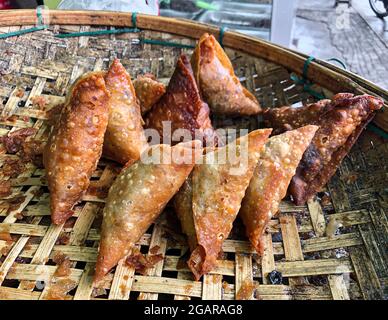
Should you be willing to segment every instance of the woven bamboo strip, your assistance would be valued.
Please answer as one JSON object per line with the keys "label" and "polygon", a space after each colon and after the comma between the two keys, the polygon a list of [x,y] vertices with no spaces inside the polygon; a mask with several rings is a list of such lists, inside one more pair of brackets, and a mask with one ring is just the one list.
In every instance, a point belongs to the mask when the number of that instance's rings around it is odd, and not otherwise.
{"label": "woven bamboo strip", "polygon": [[351,263],[348,259],[320,259],[316,260],[295,261],[283,262],[276,262],[276,269],[282,272],[283,276],[290,277],[299,276],[332,274],[336,274],[349,273],[353,272],[353,267]]}
{"label": "woven bamboo strip", "polygon": [[94,263],[87,263],[84,269],[79,282],[78,285],[77,289],[74,296],[74,300],[86,300],[90,299],[91,293],[92,295],[93,285],[93,281]]}
{"label": "woven bamboo strip", "polygon": [[221,300],[222,296],[222,276],[218,274],[209,274],[204,276],[202,290],[202,299],[205,300]]}
{"label": "woven bamboo strip", "polygon": [[316,235],[319,237],[323,236],[325,232],[326,226],[325,219],[323,213],[322,208],[319,202],[315,199],[312,199],[307,202],[307,204],[311,218],[312,225]]}
{"label": "woven bamboo strip", "polygon": [[9,270],[12,266],[19,254],[22,249],[26,244],[29,239],[30,238],[26,236],[22,236],[13,246],[11,250],[9,252],[6,259],[5,259],[0,267],[0,284],[4,281],[5,277]]}
{"label": "woven bamboo strip", "polygon": [[265,250],[261,259],[262,273],[263,284],[267,284],[269,283],[268,276],[269,273],[275,270],[275,263],[274,256],[272,239],[272,235],[268,233],[264,235]]}
{"label": "woven bamboo strip", "polygon": [[[193,276],[188,272],[182,272],[178,271],[177,279],[190,280],[194,279],[193,278]],[[178,295],[174,295],[174,300],[191,300],[190,296]],[[203,292],[204,294],[204,291]]]}
{"label": "woven bamboo strip", "polygon": [[[283,240],[285,254],[286,260],[291,261],[296,261],[301,260],[302,262],[304,258],[300,242],[296,223],[295,216],[287,215],[282,214],[279,218],[279,222],[280,221]],[[300,278],[296,278],[294,279],[289,279],[290,285],[299,285],[308,283],[306,279]]]}
{"label": "woven bamboo strip", "polygon": [[[151,255],[159,254],[164,257],[166,252],[167,242],[163,236],[164,230],[159,223],[154,224],[154,228],[149,246],[149,250],[148,254]],[[163,261],[159,261],[152,268],[148,268],[145,275],[154,276],[161,276],[163,269]],[[140,300],[158,300],[158,294],[146,293],[141,293],[138,298]]]}
{"label": "woven bamboo strip", "polygon": [[383,295],[382,290],[381,284],[379,280],[371,262],[367,254],[363,248],[353,248],[350,252],[350,256],[357,276],[359,280],[358,284],[359,282],[364,299],[370,300],[371,299],[381,299]]}
{"label": "woven bamboo strip", "polygon": [[329,275],[328,278],[329,283],[332,295],[334,300],[348,300],[350,299],[346,285],[343,275]]}
{"label": "woven bamboo strip", "polygon": [[[31,265],[36,265],[42,268],[48,261],[50,253],[63,227],[63,223],[62,225],[51,225],[48,228],[46,233],[39,245],[31,261]],[[26,281],[20,281],[19,288],[32,291],[34,287],[30,282]],[[44,280],[47,287],[47,279]]]}
{"label": "woven bamboo strip", "polygon": [[[235,280],[235,284],[236,298],[238,298],[240,290],[244,290],[244,287],[249,287],[253,285],[252,262],[252,256],[244,253],[236,253],[235,258],[236,263],[235,264],[236,271],[235,272],[236,276]],[[253,291],[250,297],[243,297],[247,299],[252,299]]]}
{"label": "woven bamboo strip", "polygon": [[186,295],[194,297],[201,297],[202,293],[202,287],[200,282],[184,280],[167,278],[163,277],[139,276],[135,276],[135,280],[132,286],[132,290],[135,291],[161,293],[171,294]]}
{"label": "woven bamboo strip", "polygon": [[109,299],[124,300],[128,300],[133,282],[134,275],[135,271],[133,267],[129,267],[124,260],[121,260],[118,265],[115,272],[109,295]]}

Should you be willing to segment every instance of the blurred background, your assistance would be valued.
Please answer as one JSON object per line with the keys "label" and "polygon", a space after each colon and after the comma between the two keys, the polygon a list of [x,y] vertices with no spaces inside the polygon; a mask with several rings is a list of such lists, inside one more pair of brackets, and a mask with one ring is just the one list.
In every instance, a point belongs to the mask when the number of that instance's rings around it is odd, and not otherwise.
{"label": "blurred background", "polygon": [[45,5],[50,9],[73,9],[96,10],[127,11],[182,18],[208,23],[231,29],[294,49],[315,57],[326,60],[336,58],[330,62],[346,68],[388,89],[388,17],[388,0],[40,0],[0,0],[0,9],[21,8],[34,8],[39,5]]}

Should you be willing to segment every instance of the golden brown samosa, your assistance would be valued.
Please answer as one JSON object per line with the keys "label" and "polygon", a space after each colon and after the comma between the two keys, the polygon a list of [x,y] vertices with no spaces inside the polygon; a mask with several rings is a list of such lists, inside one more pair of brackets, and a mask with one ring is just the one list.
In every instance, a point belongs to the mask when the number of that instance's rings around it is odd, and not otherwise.
{"label": "golden brown samosa", "polygon": [[[183,138],[190,139],[196,139],[203,140],[204,145],[210,146],[217,145],[219,141],[218,137],[212,126],[209,114],[209,108],[207,104],[202,101],[193,73],[189,60],[186,55],[182,54],[178,60],[175,70],[168,85],[166,92],[163,96],[152,108],[147,114],[145,118],[145,127],[149,129],[155,129],[161,138],[167,135],[172,144],[177,143],[176,139],[184,140],[178,135],[175,140],[173,135],[183,131],[189,135]],[[167,125],[171,125],[171,132],[163,132],[165,127]]]}
{"label": "golden brown samosa", "polygon": [[142,115],[145,115],[157,101],[159,101],[166,91],[166,86],[162,83],[156,80],[156,78],[151,74],[144,74],[146,75],[141,75],[136,78],[133,83],[135,89],[136,95],[139,101]]}
{"label": "golden brown samosa", "polygon": [[107,127],[109,110],[108,105],[109,93],[106,88],[102,72],[88,73],[78,79],[69,90],[63,110],[49,137],[43,153],[43,158],[50,194],[50,203],[51,219],[54,224],[64,223],[73,213],[71,209],[82,197],[89,185],[89,180],[96,167],[102,151],[104,136]]}
{"label": "golden brown samosa", "polygon": [[261,108],[255,96],[244,87],[236,76],[231,62],[221,46],[213,36],[205,33],[200,38],[192,56],[191,62],[196,80],[203,98],[210,106],[212,112],[227,115],[255,115],[261,113]]}
{"label": "golden brown samosa", "polygon": [[132,163],[138,159],[142,151],[147,147],[147,143],[143,128],[143,122],[140,111],[140,107],[137,100],[134,88],[129,75],[118,59],[115,59],[109,69],[105,76],[106,87],[110,93],[109,103],[109,119],[104,141],[103,155],[108,158],[116,161],[122,164]]}
{"label": "golden brown samosa", "polygon": [[247,235],[252,245],[261,256],[264,250],[262,238],[264,232],[271,218],[277,214],[280,202],[286,195],[288,186],[305,151],[313,138],[318,127],[313,125],[309,125],[304,127],[271,137],[262,149],[259,160],[247,190],[239,213],[246,228]]}
{"label": "golden brown samosa", "polygon": [[339,93],[334,96],[331,101],[324,100],[317,103],[298,108],[284,107],[277,109],[270,109],[264,113],[264,118],[267,124],[277,130],[288,130],[296,128],[309,124],[317,125],[320,127],[310,145],[304,154],[295,174],[290,184],[289,191],[296,205],[302,205],[324,186],[335,173],[342,160],[348,153],[365,127],[373,118],[376,111],[383,107],[383,100],[366,94],[357,96],[350,93]]}
{"label": "golden brown samosa", "polygon": [[[103,219],[100,243],[95,275],[96,283],[123,258],[127,256],[135,244],[161,212],[168,202],[180,188],[194,166],[196,158],[200,156],[202,152],[200,141],[182,143],[172,147],[168,145],[155,145],[146,150],[139,160],[131,166],[126,166],[118,176],[110,189],[103,213]],[[159,162],[155,161],[144,161],[144,154],[162,154]],[[185,161],[181,161],[179,157],[186,152]]]}
{"label": "golden brown samosa", "polygon": [[192,174],[192,204],[193,218],[195,227],[197,244],[188,262],[190,268],[197,279],[212,270],[215,265],[217,257],[224,241],[228,236],[241,205],[242,200],[260,155],[260,151],[272,130],[268,129],[254,131],[221,148],[208,152],[203,157],[204,164],[196,164]]}
{"label": "golden brown samosa", "polygon": [[179,191],[175,196],[173,202],[175,211],[181,224],[181,228],[184,234],[186,235],[190,251],[192,251],[197,247],[196,232],[194,222],[192,206],[192,176],[190,175],[183,184]]}

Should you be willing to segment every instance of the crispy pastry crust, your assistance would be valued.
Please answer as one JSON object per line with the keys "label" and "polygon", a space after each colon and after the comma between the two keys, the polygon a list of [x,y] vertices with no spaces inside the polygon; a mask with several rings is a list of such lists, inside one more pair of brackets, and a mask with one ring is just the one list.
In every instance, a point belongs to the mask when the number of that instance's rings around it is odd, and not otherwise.
{"label": "crispy pastry crust", "polygon": [[[165,94],[154,106],[150,112],[146,115],[145,124],[146,128],[152,128],[157,130],[160,137],[163,137],[163,121],[171,121],[171,131],[172,135],[177,129],[187,129],[191,134],[191,139],[195,139],[195,131],[198,130],[203,136],[204,145],[210,146],[218,143],[218,138],[212,126],[209,116],[209,109],[207,104],[201,100],[200,94],[195,81],[190,63],[186,55],[181,55],[179,59],[175,70],[170,81]],[[176,144],[176,141],[171,142]]]}
{"label": "crispy pastry crust", "polygon": [[[294,201],[297,205],[302,205],[325,185],[332,176],[365,127],[374,116],[373,111],[380,109],[384,103],[379,99],[368,95],[355,96],[349,93],[342,93],[334,96],[331,103],[314,104],[303,107],[296,110],[290,107],[283,107],[275,111],[270,110],[265,112],[264,117],[269,124],[277,129],[284,130],[297,128],[303,125],[310,124],[318,125],[320,128],[316,133],[310,145],[304,154],[290,185],[289,189]],[[299,111],[299,117],[295,114]]]}
{"label": "crispy pastry crust", "polygon": [[191,61],[194,72],[195,78],[200,88],[201,93],[204,99],[209,105],[211,109],[214,113],[229,115],[255,115],[261,112],[261,108],[255,96],[242,86],[239,80],[236,76],[230,60],[220,45],[212,35],[205,33],[200,38],[192,56]]}
{"label": "crispy pastry crust", "polygon": [[122,164],[132,163],[138,159],[142,151],[147,147],[147,143],[142,126],[143,122],[140,111],[140,108],[137,102],[135,91],[129,75],[118,59],[115,59],[109,69],[105,76],[106,87],[110,93],[110,98],[108,103],[110,111],[108,125],[104,140],[103,155],[108,158],[116,161]]}
{"label": "crispy pastry crust", "polygon": [[262,256],[264,248],[262,240],[262,236],[271,218],[277,214],[280,202],[285,197],[289,183],[294,174],[303,154],[313,138],[318,127],[313,125],[309,125],[270,138],[263,148],[252,178],[245,194],[240,211],[240,215],[245,225],[248,237],[251,243],[258,253]]}
{"label": "crispy pastry crust", "polygon": [[43,155],[43,160],[46,172],[50,194],[50,207],[52,222],[56,224],[64,223],[72,214],[71,210],[74,204],[79,201],[89,185],[89,179],[96,167],[102,151],[103,141],[108,121],[108,104],[109,94],[106,88],[102,73],[89,73],[77,80],[70,89],[62,112],[48,139]]}
{"label": "crispy pastry crust", "polygon": [[139,101],[141,109],[141,114],[144,115],[148,112],[155,103],[158,102],[163,95],[166,91],[166,86],[162,83],[156,80],[152,75],[146,74],[147,75],[138,76],[133,82],[134,87],[135,89],[136,95]]}
{"label": "crispy pastry crust", "polygon": [[182,230],[185,235],[186,235],[189,247],[191,252],[194,251],[197,245],[196,234],[194,223],[192,205],[192,176],[190,175],[183,184],[178,193],[175,195],[173,203],[175,211],[180,221]]}
{"label": "crispy pastry crust", "polygon": [[[131,249],[161,212],[165,206],[182,185],[194,166],[194,161],[180,164],[174,162],[170,163],[164,162],[158,164],[148,163],[140,160],[132,165],[124,168],[110,188],[103,214],[103,219],[99,252],[96,266],[95,281],[98,282],[113,267],[123,258],[129,254]],[[200,140],[195,142],[184,143],[171,147],[167,145],[155,145],[144,152],[159,152],[169,158],[179,153],[191,151],[197,159],[202,153]]]}
{"label": "crispy pastry crust", "polygon": [[[260,151],[272,130],[271,129],[255,130],[247,135],[242,137],[237,140],[237,148],[235,143],[229,144],[225,147],[207,153],[204,157],[205,163],[196,165],[192,174],[192,203],[193,217],[198,244],[191,254],[188,264],[197,280],[203,275],[212,270],[215,265],[217,257],[224,241],[228,236],[241,205],[242,200],[260,155]],[[237,149],[241,156],[234,161],[230,161],[228,157],[224,163],[213,162],[212,157],[218,158],[225,150],[227,154],[233,153]],[[238,167],[240,170],[235,171]]]}
{"label": "crispy pastry crust", "polygon": [[266,127],[273,127],[273,135],[282,133],[288,130],[292,130],[312,123],[313,119],[317,119],[321,116],[326,112],[332,108],[330,99],[325,99],[319,101],[315,103],[309,104],[301,107],[295,108],[287,106],[284,107],[267,109],[263,113],[264,123]]}

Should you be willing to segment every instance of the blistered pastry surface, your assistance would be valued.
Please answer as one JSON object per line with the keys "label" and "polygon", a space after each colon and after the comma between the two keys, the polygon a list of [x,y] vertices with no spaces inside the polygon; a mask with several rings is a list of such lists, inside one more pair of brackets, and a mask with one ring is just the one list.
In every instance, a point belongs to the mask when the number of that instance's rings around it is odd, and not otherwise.
{"label": "blistered pastry surface", "polygon": [[[151,224],[161,212],[170,199],[175,195],[193,168],[195,162],[178,164],[174,162],[157,164],[144,162],[139,160],[132,165],[125,167],[117,177],[110,189],[103,213],[103,219],[99,252],[96,268],[96,281],[104,275],[123,258],[130,253],[132,247],[146,231]],[[183,151],[189,147],[183,144],[179,144],[173,147],[166,145],[155,145],[145,152],[159,152],[167,157],[172,157],[175,152]],[[201,148],[195,148],[194,154],[201,155]]]}
{"label": "blistered pastry surface", "polygon": [[50,194],[50,209],[53,222],[57,224],[65,222],[72,214],[71,210],[74,204],[79,201],[89,185],[89,180],[96,167],[102,151],[104,136],[108,121],[108,100],[109,94],[106,88],[102,73],[92,73],[84,76],[74,84],[68,94],[65,106],[48,139],[44,152],[43,157]]}
{"label": "blistered pastry surface", "polygon": [[259,113],[261,109],[257,100],[240,82],[236,76],[232,65],[229,59],[219,44],[212,35],[204,34],[199,40],[191,60],[195,76],[200,87],[201,93],[204,99],[209,105],[213,112],[221,114],[232,115],[254,115]]}
{"label": "blistered pastry surface", "polygon": [[264,146],[261,152],[259,160],[242,202],[240,214],[245,226],[247,234],[252,244],[258,253],[262,254],[264,249],[262,241],[262,236],[271,218],[277,214],[280,202],[286,195],[288,186],[295,172],[301,158],[318,128],[317,126],[309,125],[296,130],[288,131],[282,134],[271,137]]}
{"label": "blistered pastry surface", "polygon": [[109,69],[105,76],[106,87],[110,93],[110,96],[108,104],[110,113],[107,130],[105,136],[103,151],[105,157],[107,157],[123,164],[136,161],[140,156],[141,152],[147,147],[147,143],[143,128],[143,122],[140,111],[140,107],[137,101],[135,91],[129,75],[118,59],[115,59]]}
{"label": "blistered pastry surface", "polygon": [[[224,241],[228,236],[241,205],[242,200],[260,155],[260,151],[272,130],[264,129],[254,131],[247,135],[239,138],[236,144],[229,144],[224,147],[208,153],[204,156],[206,163],[195,166],[192,175],[192,207],[195,227],[197,236],[198,246],[193,252],[188,263],[190,267],[197,279],[203,274],[208,272],[213,268]],[[225,163],[218,163],[212,159],[220,159],[219,156],[223,152],[234,154],[235,150],[242,157],[237,157],[233,162],[231,158],[226,159]]]}

